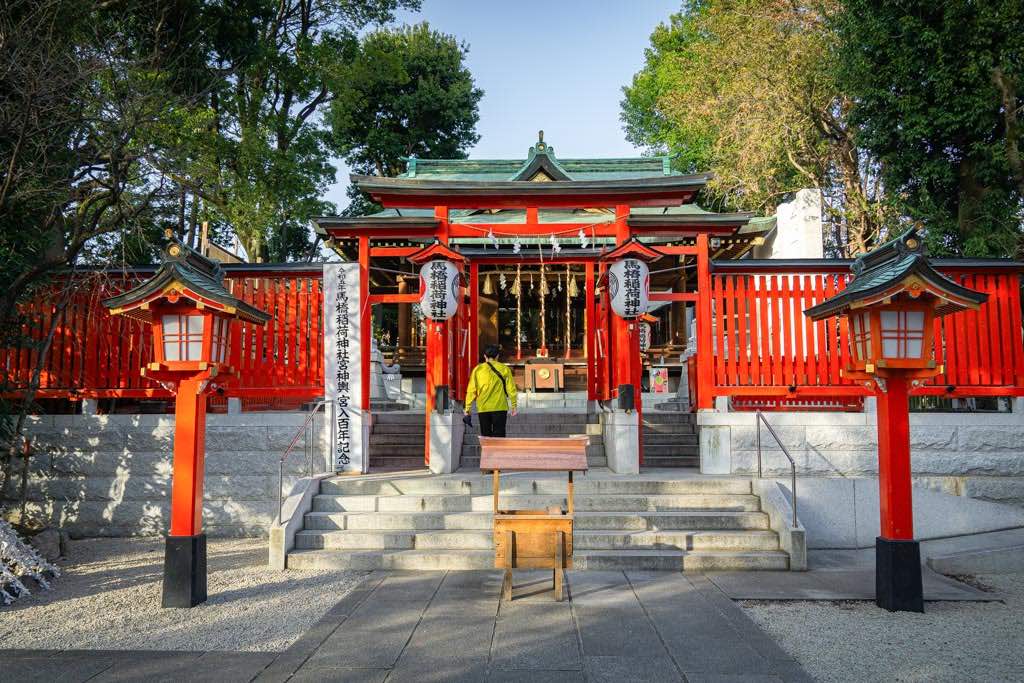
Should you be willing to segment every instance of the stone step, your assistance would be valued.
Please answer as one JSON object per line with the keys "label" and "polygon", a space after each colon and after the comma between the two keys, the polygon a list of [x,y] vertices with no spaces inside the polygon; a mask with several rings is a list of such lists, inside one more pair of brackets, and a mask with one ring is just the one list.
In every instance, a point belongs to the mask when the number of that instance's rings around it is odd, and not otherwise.
{"label": "stone step", "polygon": [[421,431],[411,431],[407,432],[395,433],[382,432],[384,433],[374,432],[370,434],[370,447],[379,446],[391,446],[416,445],[422,449],[425,442],[425,434]]}
{"label": "stone step", "polygon": [[667,468],[671,467],[692,468],[699,468],[700,465],[699,456],[695,455],[652,456],[648,456],[645,449],[643,468]]}
{"label": "stone step", "polygon": [[643,451],[645,459],[651,457],[699,457],[699,447],[695,445],[664,445],[654,444],[650,445],[644,443]]}
{"label": "stone step", "polygon": [[697,572],[716,571],[774,570],[779,571],[789,570],[789,557],[784,551],[694,551],[672,550],[586,550],[578,551],[574,550],[574,568],[580,570],[638,570],[691,571]]}
{"label": "stone step", "polygon": [[418,434],[421,440],[425,433],[425,420],[421,414],[418,421],[406,423],[375,423],[372,428],[371,432],[371,436],[387,434]]}
{"label": "stone step", "polygon": [[[643,512],[705,510],[732,511],[760,511],[760,498],[753,495],[721,494],[647,495],[612,494],[593,494],[574,497],[577,512],[597,511],[614,512]],[[314,496],[312,510],[316,512],[486,512],[492,509],[493,497],[489,495],[440,494],[419,496],[325,495]],[[565,508],[567,499],[561,495],[507,495],[501,497],[500,504],[511,509],[543,509],[553,506]]]}
{"label": "stone step", "polygon": [[[480,455],[461,455],[459,472],[478,472],[480,468]],[[587,461],[590,468],[607,467],[607,460],[602,447],[598,454],[594,454],[588,449]]]}
{"label": "stone step", "polygon": [[[762,512],[700,511],[623,512],[576,512],[575,528],[581,530],[634,531],[671,530],[725,530],[768,529],[768,517]],[[468,530],[492,529],[492,514],[487,512],[311,512],[305,515],[304,528],[308,530]]]}
{"label": "stone step", "polygon": [[[573,541],[575,550],[610,550],[615,549],[648,550],[779,550],[779,542],[775,532],[764,530],[742,531],[716,531],[699,530],[678,532],[575,531]],[[427,549],[469,550],[493,549],[493,531],[486,530],[422,531],[404,530],[382,531],[326,531],[304,530],[297,532],[295,541],[297,549],[372,550]]]}
{"label": "stone step", "polygon": [[[784,570],[788,568],[788,557],[783,551],[690,551],[668,550],[574,550],[574,568],[578,570],[664,570],[668,571],[757,570]],[[391,550],[340,551],[334,550],[299,550],[288,554],[289,569],[416,570],[462,570],[494,568],[494,554],[492,550],[399,549]]]}
{"label": "stone step", "polygon": [[[471,457],[475,458],[479,458],[481,449],[479,445],[466,445],[464,444],[461,450],[461,454],[463,458]],[[603,444],[591,444],[586,447],[586,453],[588,457],[597,456],[604,456],[605,452]]]}
{"label": "stone step", "polygon": [[422,462],[424,457],[424,445],[422,442],[418,444],[376,444],[371,440],[369,450],[370,458],[410,458],[419,457]]}
{"label": "stone step", "polygon": [[685,423],[645,424],[643,428],[645,434],[697,434],[697,429],[696,425]]}
{"label": "stone step", "polygon": [[[492,478],[488,475],[477,474],[454,477],[440,477],[416,475],[400,478],[377,479],[345,477],[333,477],[321,481],[320,493],[327,495],[423,495],[452,493],[475,494],[490,494],[492,490]],[[605,479],[594,476],[585,475],[576,477],[575,492],[577,496],[592,494],[636,494],[640,495],[717,493],[752,494],[751,480],[746,478],[720,478],[694,477],[670,480],[641,478],[619,479]],[[565,495],[565,477],[536,477],[526,473],[501,476],[501,491],[502,495],[523,494],[548,494]]]}
{"label": "stone step", "polygon": [[390,425],[400,424],[407,425],[424,424],[425,418],[424,413],[420,411],[406,411],[397,412],[387,412],[375,413],[373,416],[373,423],[375,427],[381,425],[389,424]]}
{"label": "stone step", "polygon": [[643,424],[648,425],[677,424],[685,424],[696,425],[696,415],[693,413],[683,413],[679,414],[673,413],[645,413],[643,416]]}
{"label": "stone step", "polygon": [[645,447],[656,445],[684,445],[697,447],[699,443],[697,434],[676,434],[660,432],[649,432],[645,430],[642,437]]}
{"label": "stone step", "polygon": [[414,470],[426,468],[422,449],[420,449],[418,456],[398,457],[380,457],[371,455],[369,459],[369,467],[372,469],[385,470]]}

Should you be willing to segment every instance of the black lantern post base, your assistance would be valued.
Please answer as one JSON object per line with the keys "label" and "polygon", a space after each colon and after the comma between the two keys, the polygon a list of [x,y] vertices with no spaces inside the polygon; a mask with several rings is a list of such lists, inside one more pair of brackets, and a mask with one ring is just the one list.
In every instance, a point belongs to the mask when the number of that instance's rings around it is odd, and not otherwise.
{"label": "black lantern post base", "polygon": [[205,533],[192,536],[170,536],[166,537],[163,583],[162,608],[190,608],[207,601],[207,546]]}
{"label": "black lantern post base", "polygon": [[893,540],[877,536],[876,541],[876,605],[890,611],[903,611],[923,613],[923,593],[919,543],[915,540]]}

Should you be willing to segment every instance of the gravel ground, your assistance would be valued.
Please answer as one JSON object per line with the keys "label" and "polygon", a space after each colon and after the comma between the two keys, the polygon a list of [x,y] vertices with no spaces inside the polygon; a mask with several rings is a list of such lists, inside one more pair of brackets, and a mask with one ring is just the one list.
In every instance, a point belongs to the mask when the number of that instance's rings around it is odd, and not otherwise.
{"label": "gravel ground", "polygon": [[191,609],[161,609],[160,604],[163,551],[163,539],[96,539],[71,542],[67,560],[61,560],[62,576],[52,582],[51,591],[38,590],[7,607],[0,606],[0,641],[2,648],[51,649],[95,649],[283,651],[361,580],[365,572],[341,571],[273,571],[266,566],[266,540],[210,540],[208,548],[208,602]]}
{"label": "gravel ground", "polygon": [[925,614],[889,613],[865,602],[742,602],[749,615],[803,665],[809,674],[821,681],[1024,681],[1024,573],[975,577],[978,583],[1002,593],[1006,603],[929,602],[925,604]]}

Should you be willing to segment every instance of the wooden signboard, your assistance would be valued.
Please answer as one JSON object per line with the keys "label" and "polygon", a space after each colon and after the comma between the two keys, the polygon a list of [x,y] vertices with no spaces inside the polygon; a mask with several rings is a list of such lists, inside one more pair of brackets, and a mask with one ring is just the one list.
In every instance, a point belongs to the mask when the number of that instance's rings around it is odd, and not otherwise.
{"label": "wooden signboard", "polygon": [[[584,435],[564,438],[529,438],[525,439],[480,437],[481,455],[481,470],[493,472],[493,494],[495,567],[506,569],[502,588],[505,599],[512,600],[512,568],[552,568],[555,599],[560,601],[563,595],[564,569],[572,567],[574,497],[573,472],[587,470],[586,449],[590,439]],[[561,471],[567,473],[567,506],[564,510],[560,506],[531,510],[509,510],[499,507],[500,471]]]}

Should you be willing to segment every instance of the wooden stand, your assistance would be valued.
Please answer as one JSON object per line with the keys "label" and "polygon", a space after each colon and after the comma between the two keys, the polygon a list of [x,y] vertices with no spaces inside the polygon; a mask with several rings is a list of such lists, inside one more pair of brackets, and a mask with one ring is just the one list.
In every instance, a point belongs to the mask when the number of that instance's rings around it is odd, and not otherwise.
{"label": "wooden stand", "polygon": [[[572,568],[574,505],[574,488],[573,475],[575,471],[587,471],[586,448],[588,436],[554,439],[517,439],[480,437],[482,470],[493,473],[493,494],[495,567],[505,569],[501,594],[507,601],[512,599],[512,568],[552,568],[555,600],[562,601],[564,593],[564,569]],[[538,510],[502,510],[499,504],[500,475],[501,471],[561,471],[567,473],[567,506],[564,510],[559,506]]]}

